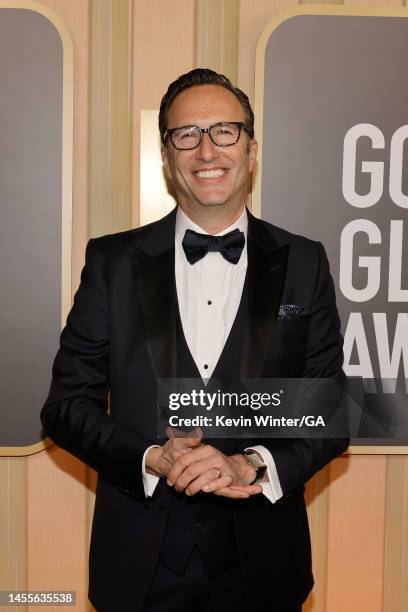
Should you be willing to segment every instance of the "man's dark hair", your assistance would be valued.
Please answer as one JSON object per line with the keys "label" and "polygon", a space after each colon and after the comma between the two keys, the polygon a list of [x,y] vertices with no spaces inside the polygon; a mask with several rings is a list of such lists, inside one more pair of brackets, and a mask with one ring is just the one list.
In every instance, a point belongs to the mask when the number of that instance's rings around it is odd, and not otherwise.
{"label": "man's dark hair", "polygon": [[247,95],[241,89],[234,87],[230,80],[225,76],[207,68],[196,68],[187,73],[182,75],[170,84],[167,91],[161,100],[159,116],[159,127],[162,144],[165,144],[165,133],[167,129],[167,121],[169,108],[178,94],[187,89],[195,86],[206,85],[217,85],[225,88],[235,95],[241,104],[244,110],[246,118],[245,124],[250,138],[254,138],[254,115]]}

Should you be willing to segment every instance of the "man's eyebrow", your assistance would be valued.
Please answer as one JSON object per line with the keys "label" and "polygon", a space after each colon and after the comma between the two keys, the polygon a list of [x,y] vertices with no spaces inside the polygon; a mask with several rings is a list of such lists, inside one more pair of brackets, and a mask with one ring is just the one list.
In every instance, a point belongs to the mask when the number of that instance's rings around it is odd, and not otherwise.
{"label": "man's eyebrow", "polygon": [[[209,125],[208,127],[212,127],[217,125],[226,124],[230,124],[243,123],[243,125],[245,125],[245,121],[233,121],[219,120],[221,121],[216,121],[216,122]],[[204,129],[206,128],[201,128],[197,123],[193,124],[194,123],[190,124],[186,124],[181,126],[177,126],[173,128],[166,128],[166,131],[191,127],[195,127],[199,128]]]}
{"label": "man's eyebrow", "polygon": [[201,127],[197,125],[199,124],[185,124],[187,125],[177,126],[173,128],[167,128],[167,132],[169,130],[185,128],[192,127]]}

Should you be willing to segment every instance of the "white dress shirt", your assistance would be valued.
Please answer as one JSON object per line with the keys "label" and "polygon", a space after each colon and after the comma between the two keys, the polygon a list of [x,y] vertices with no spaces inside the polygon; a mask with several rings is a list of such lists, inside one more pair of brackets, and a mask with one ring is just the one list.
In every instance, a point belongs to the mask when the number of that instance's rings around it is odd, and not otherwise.
{"label": "white dress shirt", "polygon": [[[181,322],[188,347],[204,382],[211,377],[226,342],[236,316],[241,299],[247,267],[247,247],[246,240],[239,262],[235,265],[230,263],[218,252],[210,252],[192,266],[188,261],[181,244],[187,229],[206,234],[207,232],[190,220],[179,206],[177,212],[175,234],[175,268],[176,288]],[[260,483],[266,497],[273,503],[283,496],[274,460],[269,450],[260,444],[250,447],[261,455],[266,466],[269,482]],[[152,496],[159,478],[146,472],[145,459],[148,448],[144,454],[142,464],[143,481],[146,496]],[[241,214],[237,221],[217,235],[222,235],[239,228],[247,238],[248,217],[244,206]]]}

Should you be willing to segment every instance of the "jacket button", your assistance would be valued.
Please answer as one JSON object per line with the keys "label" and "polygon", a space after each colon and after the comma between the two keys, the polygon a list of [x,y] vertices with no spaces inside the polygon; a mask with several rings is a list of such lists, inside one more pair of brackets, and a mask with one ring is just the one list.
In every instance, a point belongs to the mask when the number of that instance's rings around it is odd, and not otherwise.
{"label": "jacket button", "polygon": [[159,509],[160,518],[165,519],[167,515],[167,510],[165,506],[160,506]]}

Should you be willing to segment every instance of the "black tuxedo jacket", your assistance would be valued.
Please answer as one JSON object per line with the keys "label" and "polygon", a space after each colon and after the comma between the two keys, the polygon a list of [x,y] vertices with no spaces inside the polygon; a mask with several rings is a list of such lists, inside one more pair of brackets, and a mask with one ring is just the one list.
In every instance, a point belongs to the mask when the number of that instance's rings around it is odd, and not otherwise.
{"label": "black tuxedo jacket", "polygon": [[[156,378],[176,376],[176,300],[174,251],[176,209],[159,221],[137,229],[92,240],[88,243],[85,266],[55,361],[50,392],[41,414],[42,426],[53,441],[78,457],[99,473],[90,552],[90,598],[99,611],[140,610],[155,568],[166,524],[169,496],[165,481],[160,481],[153,498],[145,499],[142,477],[142,457],[147,447],[156,442]],[[342,377],[342,340],[333,284],[324,248],[320,243],[295,235],[255,218],[248,211],[248,309],[245,324],[241,374],[246,377]],[[318,470],[347,448],[347,439],[265,439],[253,441],[267,447],[274,457],[284,497],[274,505],[261,494],[246,500],[231,500],[231,511],[241,563],[254,610],[263,609],[262,603],[271,598],[283,607],[303,601],[312,587],[309,532],[303,494],[304,483]],[[307,315],[285,319],[278,318],[279,304],[302,305]],[[238,452],[252,443],[249,439],[232,444],[231,452]]]}

